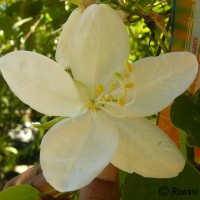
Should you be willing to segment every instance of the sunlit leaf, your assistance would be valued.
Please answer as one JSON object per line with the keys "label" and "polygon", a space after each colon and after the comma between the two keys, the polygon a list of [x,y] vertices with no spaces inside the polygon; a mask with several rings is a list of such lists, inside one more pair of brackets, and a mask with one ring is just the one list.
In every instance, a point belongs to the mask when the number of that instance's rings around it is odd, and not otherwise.
{"label": "sunlit leaf", "polygon": [[30,17],[28,18],[26,18],[17,22],[13,25],[14,30],[15,29],[24,24],[32,20],[34,18]]}
{"label": "sunlit leaf", "polygon": [[12,147],[5,147],[4,150],[14,154],[18,154],[18,152],[16,148]]}
{"label": "sunlit leaf", "polygon": [[19,186],[14,186],[7,189],[1,192],[0,193],[0,200],[39,200],[40,196],[40,192],[34,188],[30,186],[24,185],[17,185]]}

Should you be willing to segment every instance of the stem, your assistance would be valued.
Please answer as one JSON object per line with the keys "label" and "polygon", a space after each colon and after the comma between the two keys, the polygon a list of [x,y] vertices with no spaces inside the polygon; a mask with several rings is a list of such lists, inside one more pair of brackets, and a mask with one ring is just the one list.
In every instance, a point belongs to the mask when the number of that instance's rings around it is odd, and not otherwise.
{"label": "stem", "polygon": [[160,40],[160,36],[157,30],[156,29],[154,30],[155,36],[156,38],[159,43],[160,46],[164,52],[164,53],[168,53],[169,51],[165,44],[162,40],[161,38]]}
{"label": "stem", "polygon": [[41,192],[40,195],[40,196],[42,199],[46,199],[47,200],[52,199],[52,196],[50,194],[54,192],[56,192],[56,190],[54,189],[50,189],[52,190],[49,190],[45,192]]}
{"label": "stem", "polygon": [[56,199],[63,195],[67,194],[69,192],[61,192],[59,193],[54,196],[54,199]]}
{"label": "stem", "polygon": [[66,119],[67,118],[69,117],[57,117],[55,118],[54,119],[47,122],[43,124],[38,124],[32,123],[32,127],[35,128],[46,130],[50,129],[51,127],[62,120]]}

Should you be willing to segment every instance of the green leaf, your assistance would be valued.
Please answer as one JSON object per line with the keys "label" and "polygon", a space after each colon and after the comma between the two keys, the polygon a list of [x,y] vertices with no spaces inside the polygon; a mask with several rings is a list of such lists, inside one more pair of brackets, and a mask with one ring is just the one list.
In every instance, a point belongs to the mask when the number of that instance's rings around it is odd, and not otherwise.
{"label": "green leaf", "polygon": [[0,193],[0,200],[39,200],[40,198],[40,192],[36,189],[30,186],[26,185],[18,185],[9,188],[1,192]]}
{"label": "green leaf", "polygon": [[148,199],[149,200],[180,200],[185,199],[195,200],[200,199],[200,173],[188,162],[185,167],[183,171],[183,172],[180,173],[178,177],[173,178],[169,179],[161,179],[145,178],[141,176],[134,173],[135,174],[130,174],[126,176],[126,179],[124,185],[123,198],[121,199],[126,200],[131,200],[135,199],[144,200]]}
{"label": "green leaf", "polygon": [[187,94],[184,94],[176,98],[174,102],[171,107],[170,114],[171,120],[174,125],[178,128],[182,129],[183,130],[188,134],[188,138],[187,139],[188,141],[191,145],[200,147],[200,106],[199,101],[200,99],[199,92],[193,97]]}

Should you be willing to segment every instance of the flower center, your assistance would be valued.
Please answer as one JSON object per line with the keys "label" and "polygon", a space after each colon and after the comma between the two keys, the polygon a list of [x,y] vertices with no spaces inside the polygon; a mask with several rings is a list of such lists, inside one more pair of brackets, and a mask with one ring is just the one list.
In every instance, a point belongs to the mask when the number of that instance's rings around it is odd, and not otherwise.
{"label": "flower center", "polygon": [[[133,76],[133,70],[131,64],[127,61],[125,65],[126,71],[125,73],[114,72],[113,74],[116,80],[116,82],[115,83],[111,83],[108,91],[105,91],[104,87],[102,84],[98,84],[95,91],[96,93],[96,98],[93,100],[88,101],[87,105],[88,107],[91,111],[100,110],[105,106],[103,105],[113,105],[123,107],[128,104],[132,103],[135,99],[135,93],[133,89],[134,85]],[[128,92],[132,89],[131,91],[133,92],[131,99],[129,102],[127,102]]]}

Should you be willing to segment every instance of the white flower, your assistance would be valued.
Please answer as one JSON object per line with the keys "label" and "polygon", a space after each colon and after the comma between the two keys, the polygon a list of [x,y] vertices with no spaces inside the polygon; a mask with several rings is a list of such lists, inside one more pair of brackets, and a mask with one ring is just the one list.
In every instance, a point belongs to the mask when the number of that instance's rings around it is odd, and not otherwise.
{"label": "white flower", "polygon": [[[41,146],[40,162],[46,179],[54,188],[60,191],[70,191],[78,189],[90,183],[110,162],[119,168],[130,173],[135,172],[145,177],[166,178],[177,176],[184,167],[185,161],[175,144],[156,126],[143,117],[156,113],[169,104],[179,95],[187,89],[195,78],[197,71],[197,62],[195,56],[187,52],[171,53],[156,57],[151,57],[140,60],[131,65],[127,63],[124,68],[124,61],[128,60],[129,50],[129,39],[123,23],[118,14],[107,5],[91,5],[82,12],[78,9],[74,11],[65,25],[57,49],[57,63],[44,56],[31,52],[22,51],[10,53],[0,59],[0,69],[11,89],[22,101],[41,113],[57,116],[68,116],[72,117],[58,123],[49,130],[44,137]],[[67,66],[71,67],[73,78],[64,71]]]}

